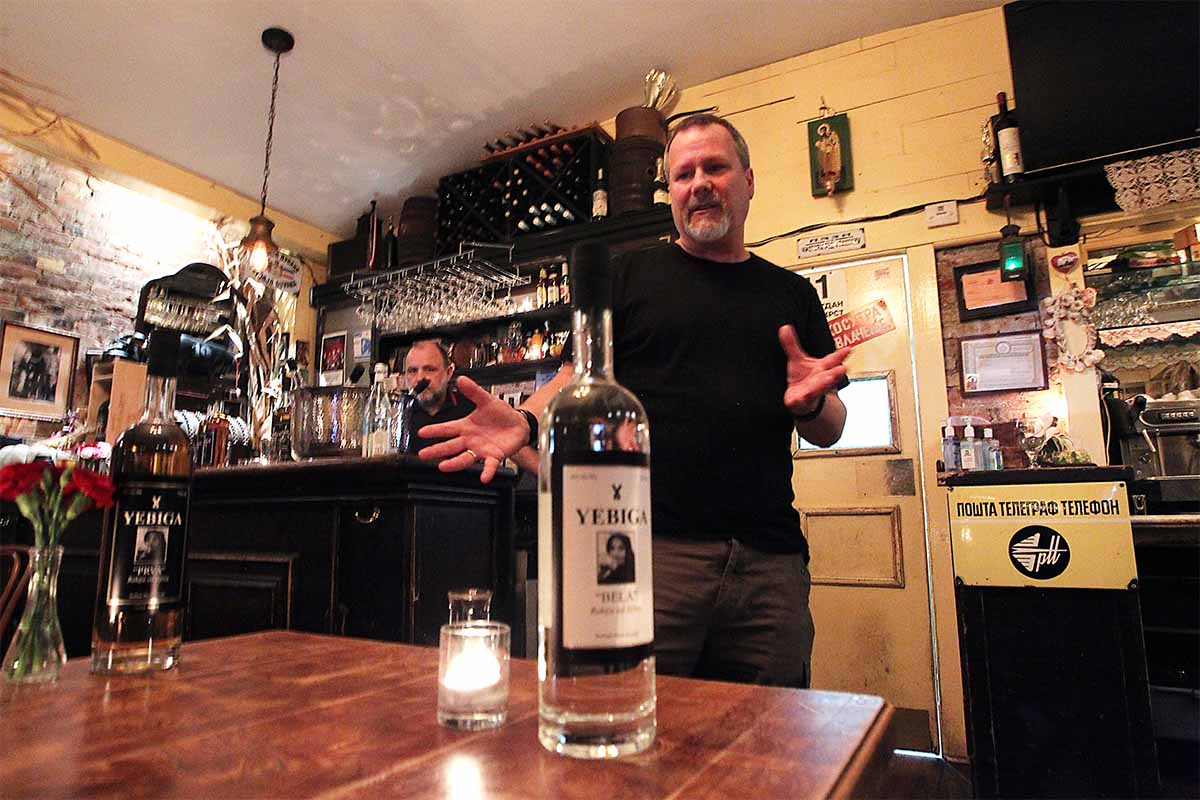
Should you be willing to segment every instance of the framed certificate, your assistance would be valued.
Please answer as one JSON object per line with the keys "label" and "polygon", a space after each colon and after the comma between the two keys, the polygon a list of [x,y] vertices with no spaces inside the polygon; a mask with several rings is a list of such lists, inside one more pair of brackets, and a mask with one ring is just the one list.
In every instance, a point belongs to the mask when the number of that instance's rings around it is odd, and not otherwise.
{"label": "framed certificate", "polygon": [[1016,333],[965,338],[961,340],[960,376],[963,395],[989,392],[1048,389],[1048,380],[1043,340],[1039,330]]}
{"label": "framed certificate", "polygon": [[1037,310],[1037,306],[1033,280],[1034,269],[1028,268],[1024,280],[1006,281],[1001,280],[1001,269],[999,260],[956,267],[954,273],[960,322]]}

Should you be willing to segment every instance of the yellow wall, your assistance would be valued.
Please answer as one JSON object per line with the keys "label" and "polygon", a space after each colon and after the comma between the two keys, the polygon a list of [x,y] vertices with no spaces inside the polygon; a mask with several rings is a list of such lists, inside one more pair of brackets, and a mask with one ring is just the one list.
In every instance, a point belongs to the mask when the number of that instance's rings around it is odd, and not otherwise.
{"label": "yellow wall", "polygon": [[[684,89],[671,112],[714,106],[741,130],[749,144],[757,189],[747,227],[747,240],[752,242],[817,222],[839,222],[944,200],[974,198],[985,189],[980,128],[993,112],[997,91],[1013,95],[1002,10],[997,8],[926,23],[848,42]],[[866,229],[867,249],[818,259],[798,260],[794,236],[755,249],[758,254],[782,266],[801,266],[906,251],[912,267],[921,402],[926,494],[942,708],[943,750],[951,758],[966,758],[965,729],[945,494],[937,485],[932,465],[940,455],[939,423],[947,411],[941,331],[934,271],[934,248],[997,238],[1004,215],[987,212],[983,201],[959,205],[959,224],[928,229],[921,213],[886,221],[833,225],[820,233],[861,226]],[[807,148],[807,122],[818,117],[822,97],[836,113],[849,113],[855,190],[832,198],[812,197]],[[1031,217],[1013,217],[1028,231],[1034,226]]]}

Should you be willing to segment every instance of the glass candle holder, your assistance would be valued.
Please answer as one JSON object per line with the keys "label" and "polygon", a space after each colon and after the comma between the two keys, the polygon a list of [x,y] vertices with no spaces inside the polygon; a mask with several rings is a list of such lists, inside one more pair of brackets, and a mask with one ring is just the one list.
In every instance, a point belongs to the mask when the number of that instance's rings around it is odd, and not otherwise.
{"label": "glass candle holder", "polygon": [[440,630],[438,699],[437,717],[440,724],[457,729],[474,730],[497,727],[506,719],[509,682],[510,627],[505,623],[476,620],[444,624]]}
{"label": "glass candle holder", "polygon": [[490,620],[490,606],[492,595],[491,590],[476,588],[455,589],[448,592],[449,623],[465,622],[474,620],[485,621]]}

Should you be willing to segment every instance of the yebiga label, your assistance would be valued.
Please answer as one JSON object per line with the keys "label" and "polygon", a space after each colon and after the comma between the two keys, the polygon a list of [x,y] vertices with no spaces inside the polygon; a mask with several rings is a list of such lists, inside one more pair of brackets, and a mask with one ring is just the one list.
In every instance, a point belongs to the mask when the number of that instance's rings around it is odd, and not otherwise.
{"label": "yebiga label", "polygon": [[182,579],[188,507],[188,492],[186,484],[160,482],[132,482],[121,486],[116,501],[111,543],[112,551],[107,586],[107,597],[109,606],[161,605],[180,601],[182,597]]}
{"label": "yebiga label", "polygon": [[569,649],[619,648],[652,643],[653,621],[650,511],[650,470],[645,466],[564,465],[563,470],[562,570],[563,646]]}

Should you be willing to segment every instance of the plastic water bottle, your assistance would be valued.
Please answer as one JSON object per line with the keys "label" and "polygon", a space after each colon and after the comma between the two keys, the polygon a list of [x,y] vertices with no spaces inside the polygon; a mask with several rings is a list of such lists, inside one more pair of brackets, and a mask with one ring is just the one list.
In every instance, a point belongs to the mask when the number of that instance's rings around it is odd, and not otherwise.
{"label": "plastic water bottle", "polygon": [[958,448],[958,444],[955,438],[954,428],[948,419],[944,429],[944,436],[942,440],[942,451],[944,467],[946,471],[952,471],[960,468]]}

